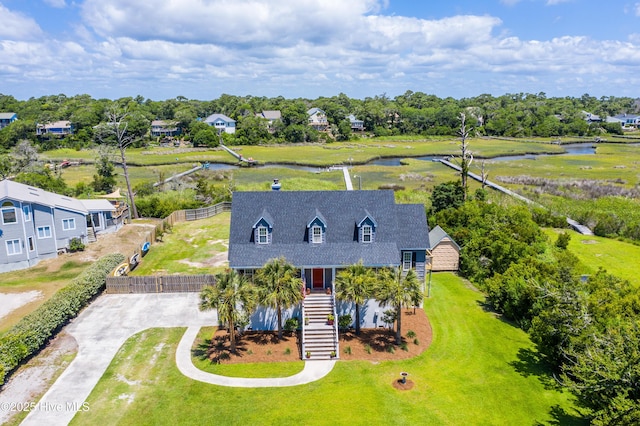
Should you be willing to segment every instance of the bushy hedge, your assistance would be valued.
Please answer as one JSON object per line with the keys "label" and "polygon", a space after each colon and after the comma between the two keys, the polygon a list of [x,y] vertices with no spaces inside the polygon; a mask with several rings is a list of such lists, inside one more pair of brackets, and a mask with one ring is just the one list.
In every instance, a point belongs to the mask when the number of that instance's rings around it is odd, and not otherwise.
{"label": "bushy hedge", "polygon": [[57,332],[98,294],[105,288],[105,276],[126,258],[121,254],[117,253],[105,256],[97,261],[68,285],[57,292],[47,301],[35,311],[23,318],[4,335],[0,339],[0,386],[4,383],[4,378],[22,362],[40,350]]}

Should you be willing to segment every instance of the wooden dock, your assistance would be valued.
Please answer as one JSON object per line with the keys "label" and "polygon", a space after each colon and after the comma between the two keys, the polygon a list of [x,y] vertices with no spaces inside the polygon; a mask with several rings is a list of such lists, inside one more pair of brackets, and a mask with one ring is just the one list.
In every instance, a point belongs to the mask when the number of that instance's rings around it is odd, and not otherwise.
{"label": "wooden dock", "polygon": [[245,163],[249,165],[257,165],[258,163],[257,161],[252,158],[246,158],[244,157],[240,154],[234,151],[223,144],[220,144],[220,146],[239,161]]}

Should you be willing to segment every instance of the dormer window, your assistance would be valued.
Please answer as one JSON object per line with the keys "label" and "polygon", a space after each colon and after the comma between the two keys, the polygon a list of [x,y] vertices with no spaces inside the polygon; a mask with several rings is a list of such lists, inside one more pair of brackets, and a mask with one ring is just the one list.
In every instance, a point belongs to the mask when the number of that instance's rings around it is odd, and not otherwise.
{"label": "dormer window", "polygon": [[312,229],[312,242],[315,243],[322,243],[322,228],[319,226],[313,226]]}
{"label": "dormer window", "polygon": [[372,241],[372,227],[368,225],[364,225],[362,228],[362,242],[365,243],[371,243]]}
{"label": "dormer window", "polygon": [[268,230],[265,226],[261,226],[257,228],[257,243],[260,244],[268,244]]}
{"label": "dormer window", "polygon": [[375,240],[375,236],[377,225],[377,223],[366,209],[363,213],[362,219],[356,222],[356,226],[358,231],[358,241],[361,243],[373,243]]}
{"label": "dormer window", "polygon": [[273,226],[273,220],[266,210],[262,212],[262,213],[258,220],[255,223],[253,227],[253,240],[255,244],[264,245],[270,244],[272,242]]}

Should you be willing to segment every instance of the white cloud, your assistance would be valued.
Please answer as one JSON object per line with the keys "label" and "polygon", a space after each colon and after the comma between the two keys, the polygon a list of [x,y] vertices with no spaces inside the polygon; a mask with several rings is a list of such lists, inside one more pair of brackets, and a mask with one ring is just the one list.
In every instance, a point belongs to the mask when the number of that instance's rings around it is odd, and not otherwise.
{"label": "white cloud", "polygon": [[0,2],[0,22],[2,23],[0,26],[0,38],[8,40],[31,40],[41,35],[42,30],[34,20],[18,12],[14,12],[5,7]]}

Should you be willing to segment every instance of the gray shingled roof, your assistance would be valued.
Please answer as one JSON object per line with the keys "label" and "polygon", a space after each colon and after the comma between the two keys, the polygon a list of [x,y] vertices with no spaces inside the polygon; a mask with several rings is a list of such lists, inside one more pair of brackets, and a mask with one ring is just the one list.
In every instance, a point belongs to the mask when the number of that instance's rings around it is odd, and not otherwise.
{"label": "gray shingled roof", "polygon": [[51,207],[55,207],[82,213],[87,215],[88,211],[80,200],[46,191],[42,189],[5,179],[0,182],[0,201],[7,198],[26,202],[35,203]]}
{"label": "gray shingled roof", "polygon": [[[282,256],[297,267],[338,266],[357,263],[361,258],[367,266],[388,266],[401,264],[401,249],[427,249],[430,245],[424,205],[395,204],[393,190],[379,191],[295,191],[237,192],[233,193],[229,256],[230,266],[234,268],[260,268],[270,259]],[[253,227],[264,211],[269,213],[273,225],[272,244],[258,244],[253,242]],[[326,242],[321,244],[309,244],[307,228],[309,218],[320,214],[327,226]],[[363,219],[365,210],[378,224],[373,244],[359,243],[356,225]]]}
{"label": "gray shingled roof", "polygon": [[460,246],[437,224],[436,227],[432,229],[429,233],[430,249],[432,249],[438,245],[444,238],[449,238],[460,251]]}

